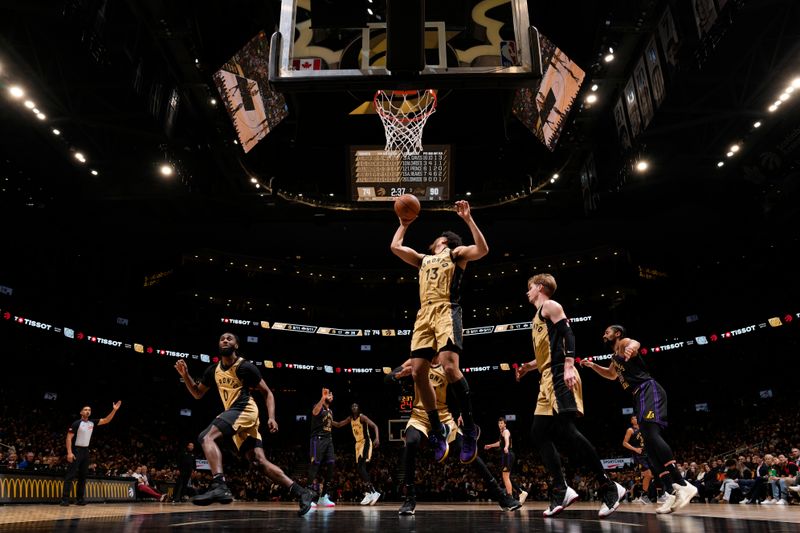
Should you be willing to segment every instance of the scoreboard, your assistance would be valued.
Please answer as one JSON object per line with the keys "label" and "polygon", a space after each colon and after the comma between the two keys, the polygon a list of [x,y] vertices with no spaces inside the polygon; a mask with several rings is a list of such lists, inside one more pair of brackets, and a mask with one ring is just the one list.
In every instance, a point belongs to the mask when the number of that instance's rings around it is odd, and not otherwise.
{"label": "scoreboard", "polygon": [[395,197],[405,194],[413,194],[421,201],[450,201],[452,194],[451,153],[451,145],[428,145],[420,153],[413,155],[404,155],[384,151],[382,146],[350,146],[349,159],[351,200],[360,202],[393,201]]}

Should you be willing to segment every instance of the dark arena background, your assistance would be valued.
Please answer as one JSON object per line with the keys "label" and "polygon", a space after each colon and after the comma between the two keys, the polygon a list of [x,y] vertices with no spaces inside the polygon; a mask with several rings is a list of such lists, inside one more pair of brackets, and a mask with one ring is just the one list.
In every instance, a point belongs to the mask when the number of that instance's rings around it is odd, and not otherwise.
{"label": "dark arena background", "polygon": [[[793,0],[426,0],[238,0],[210,2],[138,0],[25,0],[0,4],[0,531],[258,531],[654,531],[796,531],[800,525],[800,373],[800,285],[797,281],[800,160],[800,3]],[[422,277],[389,249],[398,224],[392,200],[403,193],[418,196],[422,212],[408,228],[404,244],[422,253],[446,229],[475,241],[453,204],[466,200],[490,252],[467,266],[461,284],[464,337],[460,366],[469,383],[473,417],[482,430],[478,454],[502,488],[500,450],[483,447],[499,440],[498,418],[504,417],[514,443],[513,498],[525,500],[519,509],[507,510],[477,469],[452,457],[438,465],[426,446],[416,455],[416,515],[397,515],[408,499],[403,436],[415,397],[412,377],[393,382],[386,377],[409,357]],[[550,272],[576,340],[575,362],[582,378],[585,413],[575,424],[595,447],[608,477],[627,489],[614,514],[600,519],[602,483],[560,442],[565,479],[580,498],[559,516],[543,516],[552,499],[551,481],[530,432],[540,386],[537,372],[516,381],[521,364],[534,360],[528,278]],[[265,400],[255,392],[265,456],[297,483],[291,491],[238,453],[230,438],[219,439],[231,505],[195,506],[217,486],[197,437],[224,408],[215,389],[196,402],[174,367],[183,360],[193,381],[221,360],[220,336],[228,331],[239,336],[238,356],[252,363],[274,394],[278,432],[269,432]],[[669,396],[669,424],[662,434],[673,450],[679,477],[699,491],[687,505],[661,515],[662,484],[643,490],[643,470],[623,443],[635,405],[630,393],[578,363],[585,359],[607,367],[612,355],[602,335],[614,323],[642,344],[638,355]],[[331,429],[336,459],[328,496],[298,518],[298,491],[321,488],[308,471],[312,411],[324,387],[333,392],[333,421],[347,420],[353,402],[377,425],[380,442],[366,466],[373,490],[358,476],[351,425]],[[424,125],[421,154],[387,155],[377,90],[429,91],[401,109],[408,112],[435,93],[435,110]],[[70,464],[65,439],[85,436],[80,411],[86,405],[100,422],[91,433],[84,501],[61,497]],[[179,472],[189,442],[195,443],[189,478]],[[447,401],[456,418],[462,410],[453,389]],[[406,128],[420,120],[389,120],[388,128]]]}

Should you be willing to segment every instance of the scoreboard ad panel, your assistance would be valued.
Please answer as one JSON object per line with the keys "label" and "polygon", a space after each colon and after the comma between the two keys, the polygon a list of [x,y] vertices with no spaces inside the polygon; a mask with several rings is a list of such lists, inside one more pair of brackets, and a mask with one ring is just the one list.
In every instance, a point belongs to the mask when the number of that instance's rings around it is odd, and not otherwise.
{"label": "scoreboard ad panel", "polygon": [[428,145],[422,152],[412,155],[404,155],[394,152],[385,152],[381,146],[351,146],[349,156],[350,184],[351,200],[361,202],[392,201],[403,194],[413,194],[421,201],[448,201],[452,198],[451,145]]}

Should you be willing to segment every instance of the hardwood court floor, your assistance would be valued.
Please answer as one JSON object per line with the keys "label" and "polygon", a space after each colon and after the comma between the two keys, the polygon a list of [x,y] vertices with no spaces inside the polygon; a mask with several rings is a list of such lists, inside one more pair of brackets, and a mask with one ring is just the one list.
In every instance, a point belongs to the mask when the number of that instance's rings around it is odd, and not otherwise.
{"label": "hardwood court floor", "polygon": [[592,503],[577,503],[556,518],[545,519],[541,515],[545,502],[529,502],[519,511],[512,513],[503,512],[494,504],[450,504],[418,503],[415,516],[397,516],[398,503],[381,503],[372,507],[342,504],[333,509],[312,510],[305,517],[297,517],[295,504],[257,503],[238,503],[198,507],[187,503],[178,505],[153,503],[121,504],[91,504],[84,507],[73,506],[66,508],[55,505],[0,505],[0,531],[40,531],[115,532],[126,533],[144,531],[200,532],[211,531],[265,531],[353,533],[372,530],[381,533],[448,532],[477,531],[481,532],[526,533],[532,531],[563,533],[601,532],[605,533],[664,532],[674,533],[729,532],[779,533],[800,531],[800,506],[703,505],[693,504],[673,515],[655,515],[655,505],[623,504],[618,511],[606,519],[597,519],[598,504]]}

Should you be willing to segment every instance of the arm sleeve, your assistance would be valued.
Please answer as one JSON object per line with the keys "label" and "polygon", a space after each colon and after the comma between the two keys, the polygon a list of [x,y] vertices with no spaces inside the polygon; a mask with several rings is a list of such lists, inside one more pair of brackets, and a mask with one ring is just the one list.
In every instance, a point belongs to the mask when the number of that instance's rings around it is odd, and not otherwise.
{"label": "arm sleeve", "polygon": [[77,431],[79,427],[80,421],[75,421],[69,426],[68,431],[69,432],[74,434],[78,432]]}
{"label": "arm sleeve", "polygon": [[94,419],[90,419],[90,423],[91,421],[95,427],[98,427],[101,419],[96,418]]}
{"label": "arm sleeve", "polygon": [[569,357],[574,358],[575,354],[575,339],[574,334],[569,324],[568,319],[563,319],[554,325],[560,337],[564,339],[564,346],[565,350],[564,357]]}
{"label": "arm sleeve", "polygon": [[209,388],[212,388],[216,387],[215,374],[216,365],[210,365],[205,371],[200,381],[204,385]]}
{"label": "arm sleeve", "polygon": [[243,361],[237,370],[237,375],[246,387],[256,387],[262,379],[260,372],[254,364],[248,361]]}

